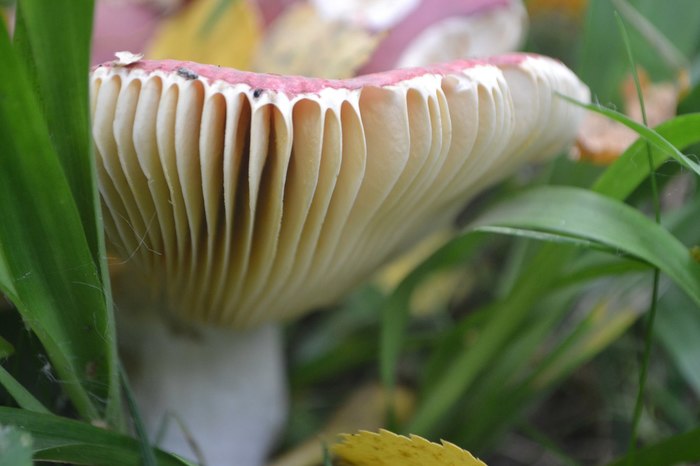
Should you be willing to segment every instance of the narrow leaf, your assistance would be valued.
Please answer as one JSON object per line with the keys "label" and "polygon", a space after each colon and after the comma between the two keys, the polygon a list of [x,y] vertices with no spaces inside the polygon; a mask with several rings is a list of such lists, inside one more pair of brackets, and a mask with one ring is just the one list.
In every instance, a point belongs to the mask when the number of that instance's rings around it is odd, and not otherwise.
{"label": "narrow leaf", "polygon": [[39,401],[7,371],[0,365],[0,383],[21,408],[31,411],[46,414],[50,414],[49,410]]}
{"label": "narrow leaf", "polygon": [[633,130],[650,142],[654,147],[663,152],[667,153],[685,167],[700,175],[700,165],[683,154],[672,144],[657,133],[651,129],[633,120],[621,113],[598,104],[585,104],[567,96],[560,95],[560,97],[576,105],[601,114],[621,123]]}
{"label": "narrow leaf", "polygon": [[[34,87],[53,147],[62,167],[80,218],[84,233],[78,241],[86,241],[100,281],[89,284],[100,287],[104,296],[104,305],[81,308],[91,309],[94,331],[102,335],[104,345],[87,364],[96,369],[96,384],[105,388],[96,394],[106,400],[107,417],[116,423],[120,415],[119,390],[114,339],[114,325],[111,307],[112,303],[98,191],[96,181],[88,102],[89,98],[88,81],[94,0],[24,0],[18,3],[16,26],[14,39],[19,58],[23,60]],[[94,347],[95,341],[86,344]],[[79,337],[75,344],[80,344]]]}
{"label": "narrow leaf", "polygon": [[6,340],[4,338],[0,337],[0,359],[6,358],[14,352],[14,348],[12,344]]}
{"label": "narrow leaf", "polygon": [[[630,195],[635,188],[649,175],[649,168],[645,162],[646,154],[646,143],[645,139],[639,139],[626,150],[613,165],[608,168],[592,186],[592,190],[616,199],[623,199]],[[654,132],[679,149],[700,142],[700,113],[694,113],[680,116],[667,121],[656,127]],[[669,158],[669,152],[657,149],[653,149],[652,154],[655,168],[659,166]]]}
{"label": "narrow leaf", "polygon": [[20,58],[24,60],[41,102],[44,119],[50,130],[51,141],[61,162],[78,207],[91,251],[97,263],[103,252],[98,244],[102,234],[97,222],[97,191],[92,174],[94,170],[88,108],[88,77],[93,8],[93,0],[72,0],[32,1],[22,0],[18,4],[14,39]]}
{"label": "narrow leaf", "polygon": [[[132,438],[82,422],[51,415],[32,413],[24,410],[0,407],[0,423],[19,427],[32,435],[34,459],[41,460],[98,466],[141,466],[141,455],[139,442]],[[195,466],[191,463],[156,449],[155,453],[158,466]]]}
{"label": "narrow leaf", "polygon": [[642,260],[657,267],[681,287],[696,303],[700,304],[700,265],[692,259],[688,249],[666,230],[626,204],[612,200],[595,193],[577,188],[548,186],[535,189],[519,194],[517,198],[505,202],[492,209],[474,223],[469,229],[477,231],[494,227],[507,227],[533,231],[535,239],[542,232],[550,233],[592,241]]}
{"label": "narrow leaf", "polygon": [[0,283],[0,290],[7,293],[47,349],[65,389],[82,415],[91,418],[100,418],[102,409],[93,404],[95,399],[113,400],[108,362],[113,351],[112,336],[106,323],[106,300],[100,278],[87,242],[80,217],[71,190],[55,152],[37,100],[29,87],[27,75],[10,44],[4,25],[0,22],[0,142],[0,210],[4,219],[0,224],[0,249],[5,268],[2,278],[12,280]]}

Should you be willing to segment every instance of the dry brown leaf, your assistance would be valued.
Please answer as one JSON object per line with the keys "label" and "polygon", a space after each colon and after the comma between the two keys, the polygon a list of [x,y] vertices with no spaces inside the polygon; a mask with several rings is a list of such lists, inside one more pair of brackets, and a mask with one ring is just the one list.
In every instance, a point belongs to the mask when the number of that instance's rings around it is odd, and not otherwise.
{"label": "dry brown leaf", "polygon": [[359,68],[366,63],[383,37],[383,33],[370,31],[348,23],[328,20],[319,16],[314,7],[306,3],[297,3],[285,10],[272,26],[257,52],[253,61],[253,69],[262,72],[342,79],[354,76]]}
{"label": "dry brown leaf", "polygon": [[[369,384],[357,390],[350,397],[336,412],[325,427],[317,435],[276,459],[270,466],[312,466],[321,465],[323,458],[322,443],[334,443],[342,432],[353,432],[361,429],[376,430],[380,428],[385,417],[386,403],[386,392],[378,384]],[[395,391],[394,400],[395,414],[399,421],[406,420],[413,410],[414,400],[413,394],[406,389],[399,387]]]}
{"label": "dry brown leaf", "polygon": [[[638,137],[637,133],[623,125],[597,113],[589,113],[581,126],[572,154],[573,158],[601,165],[608,165],[614,162]],[[664,82],[655,84],[651,82],[648,76],[644,71],[640,69],[639,76],[649,126],[653,127],[675,116],[678,100],[685,87],[683,73],[679,78],[679,83]],[[641,108],[633,79],[630,75],[623,83],[622,90],[624,102],[624,112],[635,121],[642,122]]]}
{"label": "dry brown leaf", "polygon": [[252,57],[262,35],[260,14],[251,2],[244,0],[232,0],[223,5],[220,0],[198,0],[189,3],[176,14],[164,21],[156,32],[146,56],[152,59],[170,59],[187,60],[241,69],[249,69]]}
{"label": "dry brown leaf", "polygon": [[350,435],[345,435],[342,442],[332,448],[333,453],[339,457],[342,464],[354,466],[487,466],[482,462],[466,451],[448,442],[437,444],[415,435],[408,437],[382,430],[378,433],[364,431]]}

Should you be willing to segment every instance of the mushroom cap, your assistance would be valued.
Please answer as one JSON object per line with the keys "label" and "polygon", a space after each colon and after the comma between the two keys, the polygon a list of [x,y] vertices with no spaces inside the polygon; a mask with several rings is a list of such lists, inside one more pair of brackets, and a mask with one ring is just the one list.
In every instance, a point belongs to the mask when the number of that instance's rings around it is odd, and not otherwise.
{"label": "mushroom cap", "polygon": [[[381,42],[361,71],[365,73],[375,72],[393,68],[415,67],[460,58],[481,57],[507,53],[518,49],[524,41],[528,23],[527,12],[521,0],[463,0],[459,1],[429,0],[413,0],[414,8],[388,29],[387,35]],[[315,0],[327,3],[331,0]]]}
{"label": "mushroom cap", "polygon": [[127,67],[109,63],[95,68],[91,78],[91,105],[99,182],[108,239],[119,254],[144,276],[172,313],[183,319],[241,328],[292,317],[333,301],[422,236],[449,223],[469,199],[484,188],[513,173],[521,164],[555,155],[574,138],[583,111],[555,95],[559,93],[587,102],[590,92],[561,62],[535,55],[516,54],[482,60],[457,61],[425,68],[397,70],[344,80],[335,80],[259,74],[185,62],[143,60]]}

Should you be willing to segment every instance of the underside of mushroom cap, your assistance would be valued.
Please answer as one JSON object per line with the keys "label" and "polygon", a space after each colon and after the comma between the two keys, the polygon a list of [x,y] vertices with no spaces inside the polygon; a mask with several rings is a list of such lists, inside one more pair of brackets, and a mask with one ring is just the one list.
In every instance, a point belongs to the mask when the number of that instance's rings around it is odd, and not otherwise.
{"label": "underside of mushroom cap", "polygon": [[129,66],[103,65],[93,70],[91,84],[94,141],[107,236],[118,253],[145,276],[171,311],[180,318],[241,328],[290,317],[332,302],[417,238],[451,221],[466,201],[483,188],[513,173],[522,163],[554,155],[573,139],[583,112],[555,95],[559,93],[588,101],[588,90],[563,64],[545,57],[515,54],[486,60],[459,61],[427,68],[394,71],[344,80],[328,80],[249,73],[190,63],[141,61]]}

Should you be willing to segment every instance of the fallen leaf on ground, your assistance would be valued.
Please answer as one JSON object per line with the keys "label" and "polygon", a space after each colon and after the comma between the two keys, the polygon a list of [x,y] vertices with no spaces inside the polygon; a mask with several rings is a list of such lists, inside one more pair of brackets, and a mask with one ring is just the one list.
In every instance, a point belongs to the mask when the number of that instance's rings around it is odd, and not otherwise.
{"label": "fallen leaf on ground", "polygon": [[241,69],[249,69],[253,54],[259,43],[262,33],[262,25],[259,13],[253,3],[245,0],[233,0],[225,2],[218,0],[197,0],[189,3],[175,14],[162,22],[154,36],[146,56],[152,59],[169,59],[186,60]]}
{"label": "fallen leaf on ground", "polygon": [[453,444],[444,441],[440,444],[434,443],[415,435],[408,437],[395,434],[386,430],[382,430],[377,433],[364,431],[354,434],[344,435],[342,442],[332,447],[332,452],[341,460],[341,464],[357,466],[487,466],[482,462],[466,451]]}

